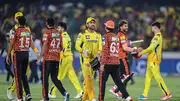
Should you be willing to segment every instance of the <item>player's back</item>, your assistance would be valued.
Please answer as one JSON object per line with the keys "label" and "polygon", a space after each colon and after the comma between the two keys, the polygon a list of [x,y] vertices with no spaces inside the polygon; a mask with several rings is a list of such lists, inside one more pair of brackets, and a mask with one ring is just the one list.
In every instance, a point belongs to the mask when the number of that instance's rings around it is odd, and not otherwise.
{"label": "player's back", "polygon": [[119,39],[116,34],[112,33],[108,33],[102,36],[102,44],[103,44],[102,48],[101,59],[101,63],[104,64],[119,64],[119,56],[118,52],[119,50],[119,46],[120,42],[119,44]]}
{"label": "player's back", "polygon": [[159,64],[160,64],[162,57],[162,36],[161,32],[158,33],[157,32],[151,41],[151,42],[150,46],[154,46],[154,47],[151,52],[148,53],[148,61],[151,62],[155,62]]}
{"label": "player's back", "polygon": [[71,39],[68,34],[67,32],[63,32],[62,34],[63,42],[63,55],[66,56],[73,55],[71,49],[72,45],[71,47]]}
{"label": "player's back", "polygon": [[16,29],[16,33],[14,35],[14,46],[13,47],[14,51],[29,51],[29,48],[31,44],[31,33],[27,28],[23,27],[19,27]]}
{"label": "player's back", "polygon": [[[11,38],[9,38],[11,41],[14,37],[15,32],[16,34],[16,29],[20,26],[17,24],[15,24],[11,30],[10,29],[9,36]],[[31,31],[29,27],[27,26],[24,27],[29,31]],[[14,48],[11,52],[11,55],[15,54],[14,53]]]}
{"label": "player's back", "polygon": [[[19,26],[18,24],[15,24],[11,30],[10,30],[9,34],[10,36],[14,34],[15,34],[16,30]],[[31,31],[29,27],[27,26],[25,26],[26,29],[30,31]]]}
{"label": "player's back", "polygon": [[62,49],[62,37],[60,33],[55,29],[54,28],[50,28],[48,29],[44,32],[43,39],[44,43],[46,40],[47,44],[47,47],[45,52],[44,59],[47,60],[59,61],[60,57],[60,52]]}

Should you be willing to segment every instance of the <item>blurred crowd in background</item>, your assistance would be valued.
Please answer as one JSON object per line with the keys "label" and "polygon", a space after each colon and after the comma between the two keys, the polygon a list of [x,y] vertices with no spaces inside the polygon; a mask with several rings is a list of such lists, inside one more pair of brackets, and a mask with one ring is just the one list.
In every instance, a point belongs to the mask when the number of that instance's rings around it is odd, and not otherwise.
{"label": "blurred crowd in background", "polygon": [[26,17],[28,21],[27,23],[30,27],[33,34],[36,39],[41,39],[44,29],[46,28],[45,23],[47,17],[52,16],[56,19],[56,22],[62,21],[67,23],[68,27],[68,32],[72,38],[73,46],[76,39],[78,33],[85,30],[85,22],[88,17],[95,17],[97,20],[97,31],[103,34],[104,32],[104,22],[110,19],[114,20],[116,23],[116,33],[118,30],[118,24],[120,20],[124,19],[128,21],[129,25],[128,38],[132,40],[144,39],[146,41],[140,45],[144,48],[148,46],[150,41],[154,34],[151,31],[151,26],[150,26],[153,21],[158,21],[162,23],[163,43],[163,51],[179,51],[180,49],[180,7],[162,6],[150,6],[146,5],[135,7],[137,6],[113,6],[109,7],[99,6],[92,6],[91,8],[87,8],[83,3],[68,3],[52,5],[48,5],[39,3],[30,4],[18,3],[16,5],[8,4],[3,4],[0,8],[0,49],[7,49],[6,35],[15,24],[14,19],[14,15],[17,11],[21,11]]}

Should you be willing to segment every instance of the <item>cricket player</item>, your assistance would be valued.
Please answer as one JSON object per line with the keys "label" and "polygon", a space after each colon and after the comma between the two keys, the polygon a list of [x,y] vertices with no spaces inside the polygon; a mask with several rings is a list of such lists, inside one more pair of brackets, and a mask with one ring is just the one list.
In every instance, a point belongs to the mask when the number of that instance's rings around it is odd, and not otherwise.
{"label": "cricket player", "polygon": [[96,19],[91,17],[89,17],[86,21],[86,26],[87,30],[83,33],[78,36],[76,43],[76,49],[82,56],[82,70],[84,78],[84,84],[83,82],[84,88],[84,93],[82,99],[82,101],[88,100],[91,101],[96,101],[94,85],[93,84],[93,69],[91,67],[90,62],[99,55],[102,48],[102,46],[101,35],[95,31],[96,29]]}
{"label": "cricket player", "polygon": [[7,57],[6,58],[6,62],[9,63],[9,57],[13,48],[14,51],[13,60],[15,75],[16,86],[17,96],[18,97],[17,101],[23,101],[22,94],[23,96],[23,91],[22,87],[24,86],[24,89],[26,93],[26,101],[30,101],[32,99],[28,82],[27,78],[26,71],[28,67],[29,51],[30,46],[34,51],[37,55],[38,53],[37,47],[36,49],[34,46],[34,44],[32,40],[31,32],[25,27],[26,19],[24,16],[20,16],[18,19],[19,26],[18,27],[16,30],[15,34],[11,36],[12,38],[12,42],[11,40],[10,44]]}
{"label": "cricket player", "polygon": [[[79,47],[83,48],[82,47],[84,43],[79,44],[81,45],[78,44],[81,37],[82,37],[83,33],[79,33],[76,40],[75,47],[77,51]],[[84,62],[82,54],[80,52],[80,58],[79,56],[80,62],[80,64],[82,71],[81,70],[83,77],[84,79],[84,75],[85,75],[83,71],[83,60]],[[85,32],[87,32],[86,30]]]}
{"label": "cricket player", "polygon": [[139,53],[138,55],[141,56],[145,54],[148,54],[147,67],[145,79],[145,86],[143,94],[139,96],[139,99],[148,99],[148,94],[150,87],[152,78],[156,78],[155,79],[159,86],[161,90],[164,95],[159,99],[161,100],[165,100],[171,98],[172,96],[171,92],[170,92],[165,83],[160,73],[160,65],[162,57],[162,33],[160,32],[160,28],[161,26],[159,22],[156,22],[152,23],[152,31],[154,34],[154,35],[153,39],[152,39],[149,47]]}
{"label": "cricket player", "polygon": [[[131,52],[137,52],[137,48],[134,47],[134,48],[129,47],[128,44],[128,39],[126,34],[128,30],[128,22],[125,20],[121,20],[119,24],[119,30],[118,37],[120,40],[119,50],[120,64],[120,73],[121,71],[120,75],[124,82],[125,86],[127,86],[127,82],[131,79],[127,79],[127,78],[131,78],[133,74],[133,73],[130,72],[130,66],[128,58],[128,53]],[[110,89],[110,93],[111,92],[118,97],[122,97],[122,95],[119,91],[117,86],[114,86],[114,87]]]}
{"label": "cricket player", "polygon": [[[6,82],[9,82],[10,77],[12,77],[12,79],[14,78],[14,74],[13,71],[11,70],[11,65],[12,63],[11,63],[12,62],[10,57],[10,63],[8,64],[6,63],[6,60],[4,62],[5,63],[5,67],[7,71],[7,79],[6,79]],[[10,37],[9,37],[9,33],[7,33],[7,35],[6,35],[6,40],[7,40],[7,48],[9,46],[9,43],[10,43]],[[3,54],[4,50],[1,51],[1,56]],[[10,56],[11,57],[11,56]]]}
{"label": "cricket player", "polygon": [[[14,26],[10,31],[9,33],[10,41],[10,43],[13,38],[17,28],[19,27],[18,20],[19,17],[23,16],[23,13],[22,12],[19,12],[15,13],[14,19],[16,24]],[[8,89],[7,90],[7,96],[9,100],[10,98],[10,100],[14,99],[13,96],[13,92],[15,91],[16,87],[16,82],[15,77],[12,83]],[[13,61],[14,50],[12,48],[11,55],[10,56]],[[30,31],[30,28],[27,26],[25,26],[26,29]],[[10,63],[9,65],[11,65]]]}
{"label": "cricket player", "polygon": [[[82,81],[84,81],[84,77],[83,66],[82,64],[84,60],[83,61],[83,57],[81,53],[79,55],[80,65],[81,69],[80,74],[81,72],[80,77],[80,81],[84,82]],[[77,44],[82,35],[82,31],[81,33],[79,33],[76,40],[75,45],[76,51],[79,46],[80,45],[78,44]],[[83,42],[80,46],[82,49]],[[83,31],[83,33],[84,33],[84,32]]]}
{"label": "cricket player", "polygon": [[[63,51],[61,51],[61,57],[60,55],[61,59],[60,60],[61,62],[59,67],[58,78],[61,82],[65,77],[67,75],[73,84],[76,89],[77,93],[77,95],[73,98],[80,98],[82,97],[82,93],[83,93],[82,89],[76,74],[73,67],[73,55],[71,49],[71,39],[66,31],[67,27],[66,23],[62,22],[61,21],[58,25],[57,31],[58,29],[59,33],[61,33],[63,40],[62,39],[63,45]],[[49,95],[50,98],[56,98],[56,93],[57,89],[54,84],[51,88]]]}
{"label": "cricket player", "polygon": [[114,32],[115,26],[114,21],[110,20],[109,20],[105,23],[105,27],[106,33],[102,38],[102,43],[103,45],[100,60],[100,65],[101,63],[100,69],[99,86],[99,101],[104,101],[105,92],[106,84],[106,83],[108,79],[109,75],[111,75],[113,80],[118,87],[122,93],[123,94],[123,98],[127,100],[125,101],[133,101],[133,100],[129,95],[124,85],[119,77],[120,76],[119,67],[120,62],[119,59],[119,47],[120,43],[119,39],[115,33]]}
{"label": "cricket player", "polygon": [[64,88],[60,80],[58,80],[57,76],[59,67],[60,53],[62,50],[63,49],[62,45],[62,37],[60,33],[54,28],[55,22],[54,18],[48,18],[46,22],[46,24],[48,29],[44,32],[43,37],[43,45],[40,56],[37,62],[37,64],[40,64],[41,58],[44,57],[43,59],[44,59],[42,67],[42,91],[43,99],[40,101],[49,101],[48,93],[49,83],[49,75],[51,75],[51,79],[60,92],[64,97],[64,101],[69,101],[69,94]]}

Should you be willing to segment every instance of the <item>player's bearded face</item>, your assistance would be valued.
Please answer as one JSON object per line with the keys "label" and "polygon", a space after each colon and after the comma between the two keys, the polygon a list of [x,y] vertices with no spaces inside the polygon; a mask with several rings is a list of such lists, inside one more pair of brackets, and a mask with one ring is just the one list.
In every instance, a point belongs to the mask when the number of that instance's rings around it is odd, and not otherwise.
{"label": "player's bearded face", "polygon": [[124,24],[122,27],[122,31],[127,32],[128,30],[128,24]]}
{"label": "player's bearded face", "polygon": [[92,21],[88,23],[87,26],[88,28],[92,30],[96,30],[96,22],[94,21]]}

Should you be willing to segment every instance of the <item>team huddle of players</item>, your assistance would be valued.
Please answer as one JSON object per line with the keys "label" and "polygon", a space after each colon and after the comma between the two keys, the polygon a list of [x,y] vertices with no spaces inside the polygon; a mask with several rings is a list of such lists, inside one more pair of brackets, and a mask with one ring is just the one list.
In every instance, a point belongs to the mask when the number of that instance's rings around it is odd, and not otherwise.
{"label": "team huddle of players", "polygon": [[[120,21],[118,27],[119,31],[117,35],[115,32],[115,25],[114,21],[110,20],[104,23],[106,33],[101,36],[101,34],[97,32],[96,22],[96,18],[89,17],[86,21],[86,30],[78,34],[75,46],[76,50],[80,53],[80,59],[81,67],[84,79],[83,84],[83,89],[82,89],[77,77],[73,68],[73,54],[71,50],[71,39],[66,31],[67,27],[64,22],[59,22],[57,27],[55,27],[55,18],[48,18],[46,21],[47,30],[43,34],[43,40],[42,38],[43,45],[40,54],[38,50],[34,45],[30,29],[26,25],[26,19],[20,11],[15,14],[15,20],[17,24],[14,27],[10,32],[10,43],[6,60],[9,65],[11,56],[13,57],[12,61],[14,65],[15,77],[11,87],[8,88],[7,93],[7,97],[11,100],[13,100],[12,92],[16,89],[17,93],[17,101],[31,101],[32,97],[30,92],[30,88],[28,83],[26,74],[28,65],[29,52],[29,48],[32,48],[36,54],[38,58],[37,64],[40,65],[42,61],[42,91],[43,99],[40,101],[49,101],[49,98],[56,98],[56,92],[58,89],[64,98],[64,101],[70,101],[70,95],[63,86],[61,82],[67,74],[76,89],[77,95],[73,98],[80,98],[81,101],[104,101],[106,82],[110,73],[111,77],[112,76],[115,86],[110,89],[110,93],[111,92],[118,97],[126,99],[126,101],[133,101],[126,89],[127,82],[132,78],[133,74],[130,70],[129,65],[128,54],[132,53],[134,57],[138,59],[144,54],[148,53],[148,61],[146,74],[145,87],[143,94],[139,96],[139,99],[148,99],[148,93],[150,86],[151,81],[153,76],[158,83],[158,84],[164,95],[160,100],[165,100],[171,98],[172,96],[171,92],[169,91],[160,74],[159,67],[161,61],[162,47],[162,36],[160,30],[160,22],[155,22],[151,25],[154,36],[148,48],[143,50],[142,48],[133,47],[131,48],[128,40],[126,34],[128,30],[128,22],[125,20]],[[99,94],[98,99],[95,95],[95,90],[93,80],[93,76],[97,69],[99,72]],[[51,79],[54,84],[49,91],[49,85],[48,81],[49,75],[51,75]],[[25,92],[25,99],[22,98]]]}

